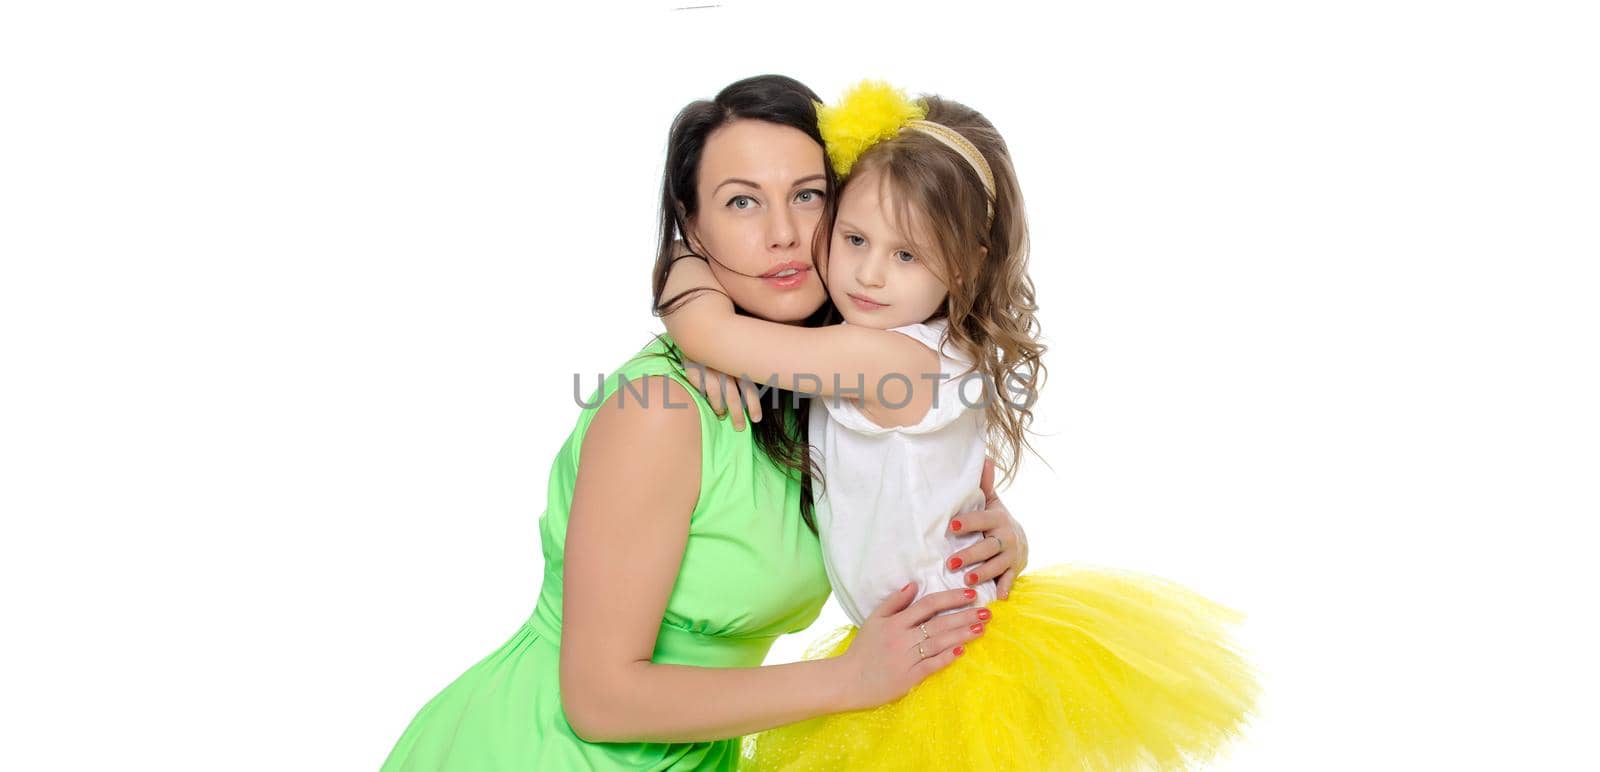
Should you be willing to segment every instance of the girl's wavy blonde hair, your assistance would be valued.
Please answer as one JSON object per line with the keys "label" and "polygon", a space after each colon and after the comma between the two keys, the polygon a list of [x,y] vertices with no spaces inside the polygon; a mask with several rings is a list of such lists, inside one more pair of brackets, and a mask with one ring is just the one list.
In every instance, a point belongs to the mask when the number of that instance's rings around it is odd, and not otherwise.
{"label": "girl's wavy blonde hair", "polygon": [[1034,286],[1027,272],[1029,240],[1023,201],[1006,144],[991,122],[976,110],[939,96],[923,95],[919,101],[926,111],[925,119],[957,131],[977,148],[991,168],[995,183],[992,220],[988,212],[988,193],[977,171],[961,155],[932,136],[919,131],[901,131],[868,147],[850,168],[851,178],[869,170],[877,172],[895,200],[894,221],[909,233],[912,223],[920,223],[932,237],[930,263],[949,290],[944,308],[932,318],[948,318],[948,339],[969,356],[994,390],[986,392],[989,453],[1007,481],[1013,477],[1024,449],[1035,452],[1027,438],[1033,418],[1032,407],[1045,376]]}

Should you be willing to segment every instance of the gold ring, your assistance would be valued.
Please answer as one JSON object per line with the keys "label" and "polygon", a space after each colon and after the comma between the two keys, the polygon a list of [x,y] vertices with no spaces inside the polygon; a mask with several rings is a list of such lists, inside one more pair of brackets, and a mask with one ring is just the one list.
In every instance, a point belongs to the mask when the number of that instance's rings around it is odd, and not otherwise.
{"label": "gold ring", "polygon": [[926,628],[925,623],[918,625],[919,630],[921,631],[923,636],[922,640],[927,640],[930,636],[930,635]]}
{"label": "gold ring", "polygon": [[1004,551],[1004,545],[1003,540],[999,537],[991,534],[991,538],[995,538],[997,542],[999,551]]}
{"label": "gold ring", "polygon": [[921,659],[926,659],[927,657],[923,649],[923,646],[920,642],[916,647],[918,652]]}

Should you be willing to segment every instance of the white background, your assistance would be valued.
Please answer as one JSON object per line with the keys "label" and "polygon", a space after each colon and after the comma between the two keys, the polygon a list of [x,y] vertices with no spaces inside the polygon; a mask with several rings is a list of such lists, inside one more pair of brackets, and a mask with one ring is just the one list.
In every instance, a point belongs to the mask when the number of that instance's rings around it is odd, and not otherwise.
{"label": "white background", "polygon": [[[1038,409],[1041,452],[1005,496],[1032,536],[1034,565],[1080,560],[1165,574],[1250,613],[1244,634],[1268,687],[1259,720],[1219,769],[1571,768],[1592,757],[1594,518],[1600,514],[1600,275],[1599,28],[1572,3],[1274,2],[918,5],[897,11],[818,2],[671,11],[690,2],[549,9],[514,3],[12,3],[0,15],[0,563],[4,603],[0,696],[6,769],[373,770],[424,701],[513,633],[532,608],[542,573],[536,531],[550,461],[575,419],[571,375],[612,369],[659,328],[647,307],[665,129],[678,107],[745,75],[782,71],[832,97],[864,75],[950,96],[982,109],[1007,135],[1027,197],[1051,378]],[[787,660],[842,616],[832,607],[817,628],[779,642],[771,660]]]}

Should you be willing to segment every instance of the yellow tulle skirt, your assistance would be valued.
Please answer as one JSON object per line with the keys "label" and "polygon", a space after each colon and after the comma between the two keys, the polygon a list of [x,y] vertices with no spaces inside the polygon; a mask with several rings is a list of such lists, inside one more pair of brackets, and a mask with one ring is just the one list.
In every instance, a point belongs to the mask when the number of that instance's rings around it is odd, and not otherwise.
{"label": "yellow tulle skirt", "polygon": [[[1243,616],[1168,580],[1115,570],[1067,565],[1030,572],[1017,579],[1009,599],[995,602],[984,634],[967,646],[963,655],[895,702],[874,709],[835,714],[745,737],[741,769],[776,770],[1086,770],[1183,769],[1212,758],[1241,731],[1259,691],[1250,667],[1231,640],[1230,630]],[[854,626],[842,628],[813,645],[807,659],[836,656],[847,650],[857,631]]]}

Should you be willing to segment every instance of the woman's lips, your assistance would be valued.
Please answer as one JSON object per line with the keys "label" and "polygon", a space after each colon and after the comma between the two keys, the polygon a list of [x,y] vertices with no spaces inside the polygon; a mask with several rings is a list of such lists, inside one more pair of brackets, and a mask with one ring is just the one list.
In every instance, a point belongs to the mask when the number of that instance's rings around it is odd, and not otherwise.
{"label": "woman's lips", "polygon": [[885,307],[889,304],[878,303],[867,298],[851,293],[847,295],[857,307],[864,311],[874,311]]}
{"label": "woman's lips", "polygon": [[794,270],[792,274],[782,276],[772,275],[763,276],[762,280],[770,286],[781,289],[789,289],[801,286],[808,278],[810,271],[810,267],[783,268],[777,273],[785,273],[790,270]]}

